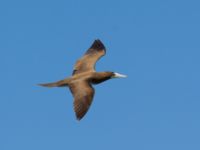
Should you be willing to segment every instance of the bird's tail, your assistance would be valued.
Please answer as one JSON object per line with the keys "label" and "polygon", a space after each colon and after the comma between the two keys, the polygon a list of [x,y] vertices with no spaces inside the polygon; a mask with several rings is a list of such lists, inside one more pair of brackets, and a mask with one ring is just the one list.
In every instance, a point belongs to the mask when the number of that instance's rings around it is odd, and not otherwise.
{"label": "bird's tail", "polygon": [[67,80],[61,80],[59,81],[50,83],[38,84],[38,85],[46,87],[61,87],[68,86],[68,84]]}

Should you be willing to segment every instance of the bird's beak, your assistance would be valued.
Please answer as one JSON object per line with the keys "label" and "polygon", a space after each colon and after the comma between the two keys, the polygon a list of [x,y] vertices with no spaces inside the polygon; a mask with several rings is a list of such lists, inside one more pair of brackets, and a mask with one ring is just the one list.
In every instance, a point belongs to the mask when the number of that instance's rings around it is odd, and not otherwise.
{"label": "bird's beak", "polygon": [[114,78],[126,78],[128,76],[126,75],[121,74],[117,73],[114,73],[113,79]]}

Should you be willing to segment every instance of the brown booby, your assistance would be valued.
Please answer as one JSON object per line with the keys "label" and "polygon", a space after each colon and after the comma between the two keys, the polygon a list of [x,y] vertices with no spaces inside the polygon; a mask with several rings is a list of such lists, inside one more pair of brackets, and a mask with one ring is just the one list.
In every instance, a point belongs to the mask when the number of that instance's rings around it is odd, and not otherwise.
{"label": "brown booby", "polygon": [[92,84],[98,84],[105,81],[109,79],[115,78],[126,77],[126,75],[124,75],[114,72],[107,72],[109,71],[103,72],[96,72],[95,69],[95,65],[98,60],[103,56],[106,54],[106,49],[102,42],[99,40],[95,40],[91,46],[86,52],[83,57],[78,60],[75,65],[73,71],[72,76],[59,81],[53,83],[39,84],[39,85],[47,87],[69,87],[70,90],[74,98],[74,109],[76,116],[78,120],[82,119],[83,117],[87,112],[92,102],[94,95],[95,91],[93,87],[92,88]]}

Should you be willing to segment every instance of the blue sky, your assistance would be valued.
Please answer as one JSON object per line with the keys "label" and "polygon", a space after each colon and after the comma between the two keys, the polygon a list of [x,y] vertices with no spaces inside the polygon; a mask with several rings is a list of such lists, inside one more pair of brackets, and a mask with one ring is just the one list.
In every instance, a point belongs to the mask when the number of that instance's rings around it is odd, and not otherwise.
{"label": "blue sky", "polygon": [[[200,16],[199,1],[174,0],[162,1],[154,0],[150,1],[146,0],[137,1],[127,0],[120,1],[72,0],[37,0],[33,1],[17,0],[0,1],[0,53],[1,82],[0,107],[0,150],[7,150],[55,150],[82,149],[93,150],[112,149],[119,150],[124,149],[131,150],[135,149],[140,150],[190,150],[200,150],[200,77],[200,58]],[[70,75],[75,62],[87,49],[96,38],[101,39],[107,48],[107,55],[96,64],[97,71],[109,70],[127,74],[128,78],[111,80],[95,87],[96,93],[91,109],[79,123],[75,118],[72,105],[72,96],[68,89],[62,88],[49,89],[38,87],[37,83],[56,81]]]}

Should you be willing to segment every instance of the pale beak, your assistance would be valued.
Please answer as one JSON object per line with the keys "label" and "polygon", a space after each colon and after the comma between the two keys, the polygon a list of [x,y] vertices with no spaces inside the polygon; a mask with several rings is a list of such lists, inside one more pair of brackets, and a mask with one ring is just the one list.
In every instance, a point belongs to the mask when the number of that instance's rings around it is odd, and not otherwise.
{"label": "pale beak", "polygon": [[126,78],[127,76],[122,74],[116,73],[115,72],[113,78]]}

